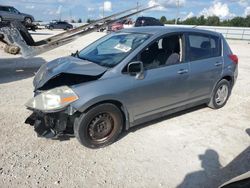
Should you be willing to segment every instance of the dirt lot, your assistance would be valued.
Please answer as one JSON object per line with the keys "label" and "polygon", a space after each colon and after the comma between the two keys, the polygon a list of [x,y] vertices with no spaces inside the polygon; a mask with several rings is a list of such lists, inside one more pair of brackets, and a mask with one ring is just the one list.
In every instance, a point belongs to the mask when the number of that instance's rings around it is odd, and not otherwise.
{"label": "dirt lot", "polygon": [[[96,150],[91,150],[81,146],[75,138],[68,140],[49,140],[37,138],[33,128],[24,124],[24,120],[31,113],[23,107],[25,102],[32,97],[32,78],[40,65],[58,57],[67,55],[85,46],[103,35],[103,33],[93,33],[78,40],[78,41],[31,59],[26,60],[18,56],[7,55],[0,51],[0,172],[0,187],[126,187],[215,187],[232,177],[250,170],[250,137],[247,133],[247,129],[250,128],[250,53],[249,55],[250,45],[247,41],[229,41],[234,52],[239,55],[239,77],[228,104],[222,109],[216,111],[205,107],[200,107],[170,116],[133,129],[123,135],[120,140],[108,147]],[[44,30],[33,35],[37,40],[49,37],[54,32]]]}

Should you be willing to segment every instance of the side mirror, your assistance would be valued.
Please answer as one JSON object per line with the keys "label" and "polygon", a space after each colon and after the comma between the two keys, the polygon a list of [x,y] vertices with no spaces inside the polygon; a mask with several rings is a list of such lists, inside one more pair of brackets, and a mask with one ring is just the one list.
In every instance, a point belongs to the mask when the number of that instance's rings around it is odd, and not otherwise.
{"label": "side mirror", "polygon": [[144,72],[143,63],[140,61],[135,61],[137,62],[132,62],[128,64],[128,73],[131,75],[135,75],[136,77],[136,79],[144,79]]}

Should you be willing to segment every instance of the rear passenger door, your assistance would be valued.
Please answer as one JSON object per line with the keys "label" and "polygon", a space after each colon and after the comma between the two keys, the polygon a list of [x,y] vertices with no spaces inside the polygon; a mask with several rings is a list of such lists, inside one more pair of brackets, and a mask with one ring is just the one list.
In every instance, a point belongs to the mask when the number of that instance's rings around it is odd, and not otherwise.
{"label": "rear passenger door", "polygon": [[11,19],[11,15],[10,12],[9,7],[1,7],[0,9],[1,13],[1,17],[2,16],[4,20],[10,20]]}
{"label": "rear passenger door", "polygon": [[22,17],[20,16],[18,11],[12,7],[9,7],[8,10],[8,16],[10,20],[15,20],[22,21]]}
{"label": "rear passenger door", "polygon": [[220,78],[222,73],[223,63],[223,59],[221,55],[222,54],[221,49],[221,42],[220,37],[207,34],[193,33],[187,33],[186,36],[186,59],[189,64],[190,68],[189,77],[189,84],[190,88],[189,95],[190,100],[196,101],[209,98],[215,84]]}

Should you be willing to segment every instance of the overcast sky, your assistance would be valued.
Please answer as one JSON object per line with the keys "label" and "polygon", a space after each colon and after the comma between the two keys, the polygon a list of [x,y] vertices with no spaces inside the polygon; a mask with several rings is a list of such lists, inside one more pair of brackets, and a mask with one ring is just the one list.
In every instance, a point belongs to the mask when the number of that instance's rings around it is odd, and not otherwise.
{"label": "overcast sky", "polygon": [[[0,4],[11,5],[17,8],[21,12],[32,14],[36,20],[42,20],[46,21],[61,18],[62,20],[71,18],[76,19],[80,18],[85,22],[87,18],[94,19],[101,18],[104,6],[105,14],[106,16],[119,11],[136,6],[136,0],[110,0],[106,1],[100,0],[35,0],[0,0]],[[180,8],[180,18],[183,19],[194,16],[198,16],[203,15],[207,16],[216,15],[223,19],[231,18],[235,16],[245,16],[250,14],[250,0],[201,0],[197,1],[193,0],[179,0]],[[155,10],[144,12],[143,15],[146,16],[153,16],[159,18],[164,15],[169,19],[175,18],[176,14],[176,10],[177,0],[137,0],[140,5],[148,6],[156,4],[163,5]]]}

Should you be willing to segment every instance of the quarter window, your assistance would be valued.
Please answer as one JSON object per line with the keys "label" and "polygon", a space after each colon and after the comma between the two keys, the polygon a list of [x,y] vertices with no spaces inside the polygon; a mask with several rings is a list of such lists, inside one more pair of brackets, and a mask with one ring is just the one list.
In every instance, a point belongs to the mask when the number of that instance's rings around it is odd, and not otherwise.
{"label": "quarter window", "polygon": [[209,58],[221,56],[221,47],[219,37],[207,35],[205,35],[189,34],[188,37],[188,41],[189,45],[188,50],[188,54],[187,56],[190,61],[192,61]]}

